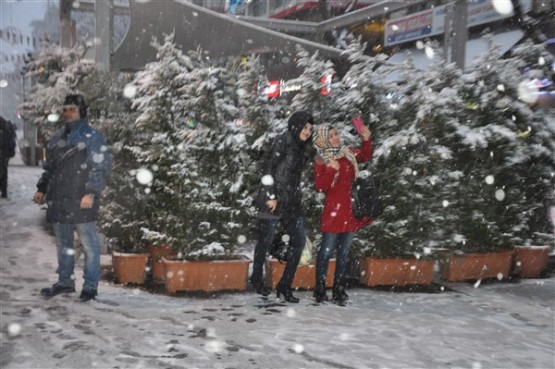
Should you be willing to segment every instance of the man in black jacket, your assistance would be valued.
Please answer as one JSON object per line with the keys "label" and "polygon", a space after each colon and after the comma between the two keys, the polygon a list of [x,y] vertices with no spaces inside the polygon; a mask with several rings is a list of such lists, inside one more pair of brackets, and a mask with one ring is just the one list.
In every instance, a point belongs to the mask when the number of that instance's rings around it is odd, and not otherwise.
{"label": "man in black jacket", "polygon": [[259,210],[259,235],[254,254],[253,269],[250,280],[256,292],[265,296],[271,292],[265,287],[262,279],[264,262],[269,249],[272,243],[278,222],[281,218],[291,245],[287,257],[287,263],[283,274],[276,288],[277,296],[283,295],[286,301],[295,303],[300,301],[292,295],[291,285],[303,250],[306,243],[306,238],[304,222],[304,215],[301,203],[301,180],[308,158],[306,149],[312,133],[313,116],[303,110],[292,114],[288,121],[288,130],[274,140],[264,167],[261,187],[257,199],[256,204]]}
{"label": "man in black jacket", "polygon": [[16,141],[16,133],[12,123],[6,120],[2,117],[0,117],[0,189],[2,198],[7,198],[8,174],[8,165],[10,158],[15,157]]}
{"label": "man in black jacket", "polygon": [[101,134],[90,126],[87,117],[87,107],[82,95],[67,95],[62,109],[65,126],[54,134],[47,144],[47,154],[43,173],[37,185],[37,191],[32,199],[41,204],[46,197],[47,205],[47,221],[53,224],[56,237],[58,262],[58,282],[51,287],[40,290],[43,296],[51,297],[61,293],[75,293],[74,260],[74,230],[78,233],[85,255],[84,282],[80,297],[83,302],[96,298],[98,284],[100,277],[100,248],[96,226],[98,215],[100,194],[105,186],[111,170],[111,156],[107,150],[105,138]]}

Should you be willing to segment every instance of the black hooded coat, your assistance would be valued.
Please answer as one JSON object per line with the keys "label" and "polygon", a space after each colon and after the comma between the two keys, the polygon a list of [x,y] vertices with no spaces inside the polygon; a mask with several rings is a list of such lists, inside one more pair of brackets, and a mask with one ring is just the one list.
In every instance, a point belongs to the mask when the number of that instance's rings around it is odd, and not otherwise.
{"label": "black hooded coat", "polygon": [[[284,217],[299,217],[304,215],[302,207],[302,190],[301,185],[302,173],[306,166],[308,159],[307,147],[310,139],[304,142],[299,138],[300,133],[307,123],[313,123],[313,117],[308,112],[295,112],[288,121],[288,130],[282,134],[276,137],[268,154],[263,171],[263,179],[256,202],[261,217],[269,216]],[[271,213],[265,202],[269,200],[277,200],[277,209]]]}

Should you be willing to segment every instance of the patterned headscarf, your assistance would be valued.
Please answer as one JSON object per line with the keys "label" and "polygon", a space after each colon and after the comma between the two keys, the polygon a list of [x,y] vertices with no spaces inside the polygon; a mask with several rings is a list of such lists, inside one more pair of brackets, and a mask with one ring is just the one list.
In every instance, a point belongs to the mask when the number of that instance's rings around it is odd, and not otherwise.
{"label": "patterned headscarf", "polygon": [[337,147],[333,147],[329,141],[329,133],[331,129],[336,129],[329,124],[323,124],[319,125],[313,138],[313,145],[316,149],[318,153],[324,160],[328,160],[332,159],[337,160],[344,157],[348,159],[354,167],[355,171],[355,176],[359,175],[358,174],[358,167],[356,158],[353,152],[346,146]]}

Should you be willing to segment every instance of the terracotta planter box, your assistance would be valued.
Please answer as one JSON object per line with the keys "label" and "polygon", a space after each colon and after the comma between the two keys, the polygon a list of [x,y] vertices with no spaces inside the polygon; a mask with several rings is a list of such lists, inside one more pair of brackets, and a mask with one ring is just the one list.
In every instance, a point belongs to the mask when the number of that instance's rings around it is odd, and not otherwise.
{"label": "terracotta planter box", "polygon": [[[305,266],[299,266],[296,271],[291,287],[294,289],[314,289],[316,284],[316,262],[314,261]],[[266,286],[274,290],[280,279],[287,264],[282,263],[275,259],[267,259],[265,263],[266,273],[265,277],[266,279]],[[326,287],[332,287],[334,278],[336,264],[335,259],[331,259],[329,263],[326,279]]]}
{"label": "terracotta planter box", "polygon": [[248,270],[250,261],[246,259],[236,260],[224,260],[191,262],[170,260],[163,258],[161,263],[164,267],[165,280],[164,278],[166,290],[170,293],[174,293],[178,291],[220,291],[224,290],[245,291],[247,284]]}
{"label": "terracotta planter box", "polygon": [[513,256],[513,250],[484,253],[474,253],[459,255],[451,255],[446,262],[441,263],[441,275],[442,279],[453,282],[469,280],[473,280],[493,278],[497,278],[504,279],[508,278],[511,268]]}
{"label": "terracotta planter box", "polygon": [[176,252],[168,245],[162,245],[158,246],[154,245],[149,245],[147,246],[151,259],[151,266],[152,276],[153,280],[158,281],[163,281],[165,278],[165,270],[164,266],[162,262],[162,258],[172,258],[177,256],[177,252]]}
{"label": "terracotta planter box", "polygon": [[514,268],[513,273],[523,278],[537,278],[545,268],[549,260],[550,248],[549,246],[532,246],[528,247],[524,246],[516,246],[514,250]]}
{"label": "terracotta planter box", "polygon": [[361,283],[369,287],[373,287],[381,285],[392,285],[396,286],[417,285],[428,285],[432,283],[434,264],[434,260],[402,259],[390,259],[368,258],[360,258],[360,265],[361,275],[360,279]]}
{"label": "terracotta planter box", "polygon": [[129,254],[116,252],[112,252],[112,265],[117,283],[124,284],[144,284],[145,282],[146,271],[149,255],[147,254]]}

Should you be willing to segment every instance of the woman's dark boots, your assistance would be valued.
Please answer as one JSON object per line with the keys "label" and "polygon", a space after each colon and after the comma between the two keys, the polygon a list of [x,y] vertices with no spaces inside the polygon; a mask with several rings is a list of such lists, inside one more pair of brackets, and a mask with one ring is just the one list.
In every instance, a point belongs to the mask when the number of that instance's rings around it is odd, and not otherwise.
{"label": "woman's dark boots", "polygon": [[340,305],[344,305],[347,301],[348,300],[348,296],[346,292],[345,293],[345,288],[343,284],[339,285],[334,285],[332,292],[332,301]]}
{"label": "woman's dark boots", "polygon": [[278,298],[279,298],[282,294],[285,300],[286,301],[292,303],[298,303],[299,299],[293,296],[291,287],[284,287],[278,284],[276,287],[276,294]]}
{"label": "woman's dark boots", "polygon": [[317,284],[314,291],[314,297],[316,302],[319,303],[323,302],[328,301],[328,297],[326,293],[326,291],[325,282],[317,282]]}
{"label": "woman's dark boots", "polygon": [[259,282],[257,283],[252,283],[252,287],[256,293],[257,293],[263,296],[267,296],[271,294],[271,290],[266,287],[263,282]]}

